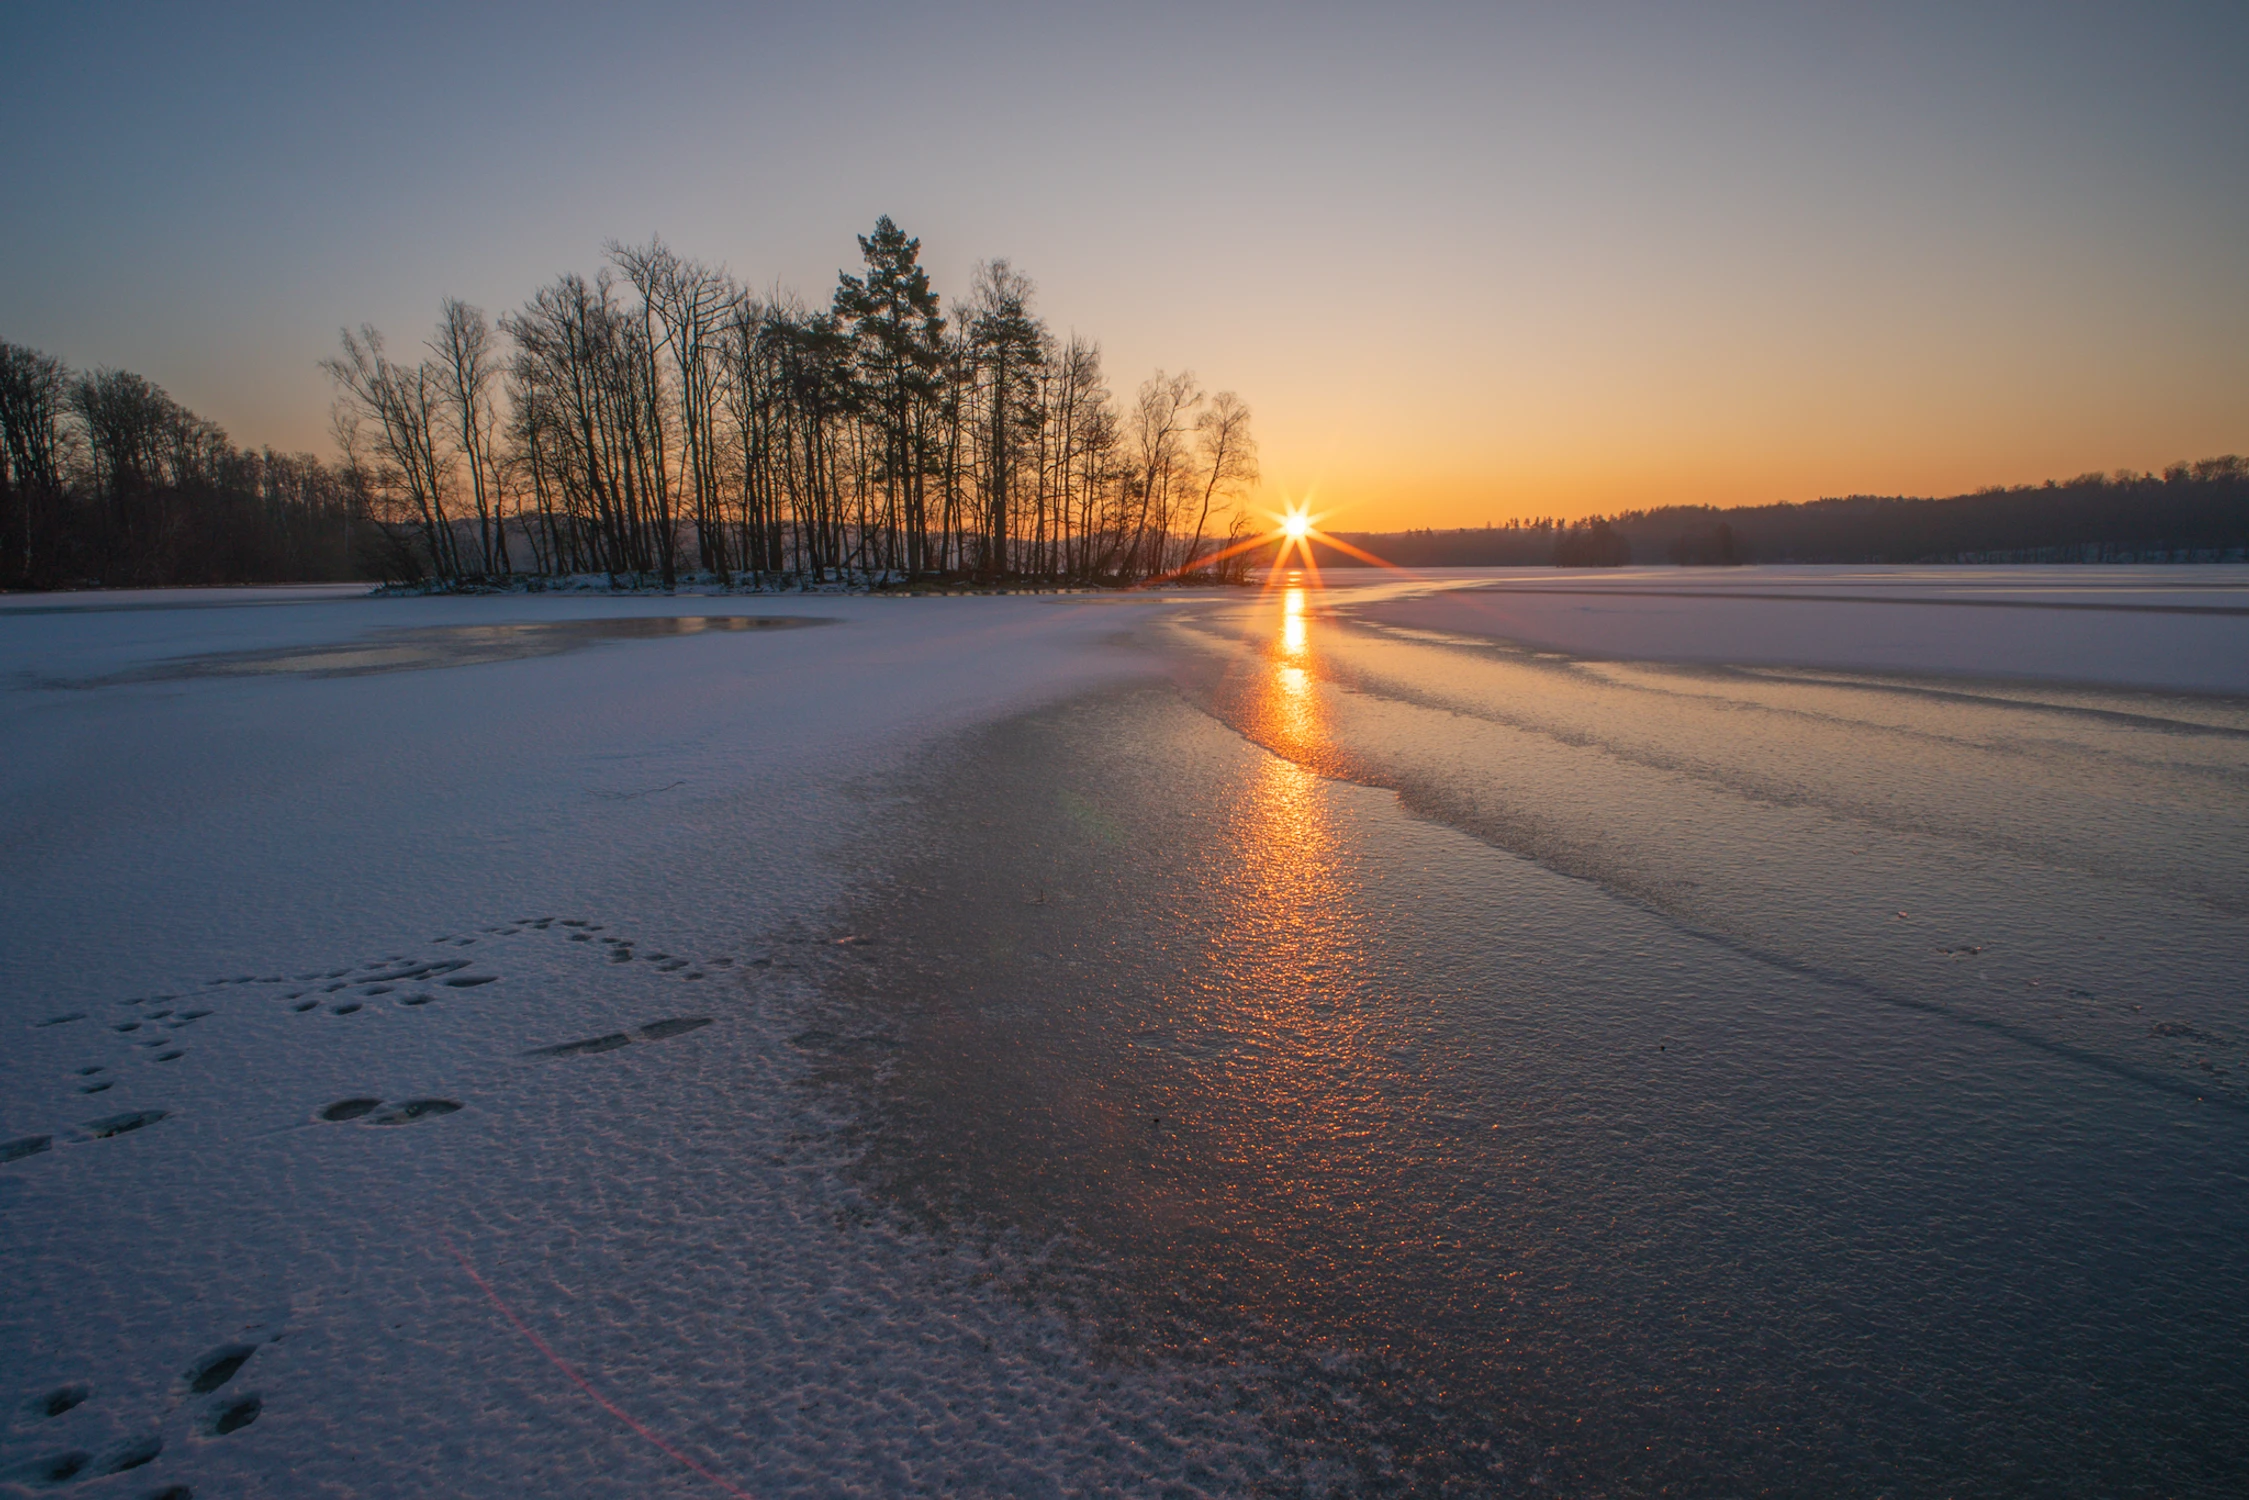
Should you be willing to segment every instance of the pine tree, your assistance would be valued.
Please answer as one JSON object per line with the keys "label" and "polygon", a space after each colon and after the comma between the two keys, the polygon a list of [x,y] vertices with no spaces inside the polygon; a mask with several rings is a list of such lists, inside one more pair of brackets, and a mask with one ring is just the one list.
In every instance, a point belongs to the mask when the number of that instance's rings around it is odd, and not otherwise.
{"label": "pine tree", "polygon": [[917,575],[927,568],[925,482],[930,466],[931,415],[943,388],[944,322],[926,270],[918,264],[920,241],[906,236],[886,214],[878,219],[873,235],[857,237],[867,269],[863,278],[841,273],[833,304],[836,322],[851,334],[864,401],[881,429],[885,481],[893,506],[904,514],[909,572]]}

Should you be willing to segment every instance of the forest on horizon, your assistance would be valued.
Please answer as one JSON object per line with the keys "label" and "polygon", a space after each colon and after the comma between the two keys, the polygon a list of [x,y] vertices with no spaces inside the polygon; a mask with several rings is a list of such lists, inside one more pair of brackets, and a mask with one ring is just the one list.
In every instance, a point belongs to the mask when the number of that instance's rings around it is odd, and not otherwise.
{"label": "forest on horizon", "polygon": [[[2249,561],[2249,460],[2230,455],[2170,466],[2158,474],[2123,470],[1942,498],[1853,496],[1739,507],[1669,506],[1568,521],[1543,518],[1486,527],[1336,535],[1397,566],[1622,566],[1630,563],[1717,566],[1753,563],[1868,564],[2180,563]],[[1313,542],[1320,567],[1360,567],[1363,559]]]}

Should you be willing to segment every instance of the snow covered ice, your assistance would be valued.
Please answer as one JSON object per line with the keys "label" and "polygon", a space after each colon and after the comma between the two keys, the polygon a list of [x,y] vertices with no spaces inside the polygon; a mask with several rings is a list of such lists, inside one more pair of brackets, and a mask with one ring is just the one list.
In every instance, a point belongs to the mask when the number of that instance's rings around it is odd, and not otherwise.
{"label": "snow covered ice", "polygon": [[2248,619],[2236,570],[1736,571],[1332,579],[1327,593],[956,598],[361,598],[345,590],[264,590],[12,600],[0,606],[0,1258],[0,1487],[123,1495],[1166,1493],[1967,1487],[2154,1474],[2171,1493],[2222,1493],[2245,1459],[2242,1004]]}
{"label": "snow covered ice", "polygon": [[[1144,668],[1108,645],[1114,615],[1031,600],[820,601],[746,609],[825,618],[823,629],[707,634],[445,669],[302,676],[280,658],[398,630],[714,612],[700,601],[272,601],[249,591],[169,608],[14,609],[0,617],[7,667],[4,946],[6,1170],[0,1181],[7,1272],[5,1473],[24,1486],[124,1469],[100,1494],[187,1484],[203,1495],[713,1493],[711,1483],[628,1430],[548,1364],[465,1274],[468,1265],[606,1398],[736,1487],[758,1495],[952,1490],[1050,1494],[1094,1484],[1237,1489],[1259,1439],[1184,1376],[1091,1363],[1054,1318],[1026,1312],[1005,1288],[1011,1269],[890,1227],[837,1172],[848,1150],[803,1086],[810,977],[835,949],[832,909],[886,826],[885,776],[953,727]],[[250,1351],[222,1381],[188,1375],[216,1350]]]}

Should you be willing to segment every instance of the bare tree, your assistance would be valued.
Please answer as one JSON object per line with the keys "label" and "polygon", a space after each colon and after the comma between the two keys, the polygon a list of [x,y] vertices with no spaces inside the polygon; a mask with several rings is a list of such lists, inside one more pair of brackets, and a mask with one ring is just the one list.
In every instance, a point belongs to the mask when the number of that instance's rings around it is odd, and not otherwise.
{"label": "bare tree", "polygon": [[[731,309],[743,295],[722,271],[678,256],[657,237],[643,248],[611,242],[606,253],[639,295],[646,367],[641,373],[648,428],[655,449],[652,477],[660,527],[674,528],[677,514],[676,496],[684,495],[698,535],[699,559],[706,570],[725,574],[730,568],[720,518],[720,447],[715,428],[719,414],[720,340]],[[667,547],[662,558],[666,587],[673,583],[673,550]]]}
{"label": "bare tree", "polygon": [[1044,358],[1043,328],[1029,309],[1034,284],[1002,258],[980,263],[975,270],[968,326],[969,346],[984,397],[984,571],[995,578],[1012,570],[1009,545],[1013,472],[1023,431],[1038,419],[1037,407],[1026,401],[1032,376]]}
{"label": "bare tree", "polygon": [[1190,572],[1198,565],[1205,528],[1215,499],[1232,496],[1243,486],[1256,483],[1259,476],[1255,441],[1251,429],[1249,408],[1239,395],[1231,391],[1218,393],[1197,416],[1196,427],[1203,478],[1200,507],[1186,555],[1179,568],[1182,573]]}
{"label": "bare tree", "polygon": [[1128,541],[1116,570],[1127,578],[1162,574],[1179,494],[1186,481],[1186,439],[1195,411],[1203,399],[1201,387],[1191,371],[1170,375],[1158,370],[1139,387],[1129,429],[1134,513]]}
{"label": "bare tree", "polygon": [[22,346],[0,342],[0,577],[18,585],[26,585],[47,574],[46,544],[61,522],[65,444],[64,418],[68,375],[59,359]]}
{"label": "bare tree", "polygon": [[431,346],[435,359],[435,383],[450,418],[450,434],[468,474],[479,543],[479,571],[487,574],[511,572],[505,517],[499,505],[500,478],[497,441],[500,422],[494,389],[499,371],[492,333],[484,311],[450,297],[442,304],[440,325]]}
{"label": "bare tree", "polygon": [[373,429],[367,439],[377,462],[373,475],[378,490],[388,488],[403,496],[405,509],[422,534],[431,569],[443,579],[462,576],[458,540],[446,503],[450,484],[442,445],[444,428],[442,383],[436,368],[428,361],[409,367],[394,364],[384,355],[381,334],[364,325],[357,336],[348,330],[341,331],[342,355],[323,361],[322,367],[339,386],[348,424],[365,423]]}

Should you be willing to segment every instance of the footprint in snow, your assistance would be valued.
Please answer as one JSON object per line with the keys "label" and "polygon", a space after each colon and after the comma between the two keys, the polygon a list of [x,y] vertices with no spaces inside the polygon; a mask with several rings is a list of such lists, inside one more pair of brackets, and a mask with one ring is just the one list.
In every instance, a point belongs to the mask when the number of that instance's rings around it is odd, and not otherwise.
{"label": "footprint in snow", "polygon": [[208,1351],[200,1357],[183,1373],[181,1378],[188,1393],[194,1395],[207,1395],[219,1389],[233,1379],[256,1352],[258,1345],[249,1343],[229,1342]]}
{"label": "footprint in snow", "polygon": [[258,1395],[248,1394],[220,1407],[208,1415],[203,1427],[209,1436],[226,1436],[256,1421],[262,1411],[262,1400]]}
{"label": "footprint in snow", "polygon": [[[143,1110],[110,1116],[87,1122],[81,1127],[82,1138],[91,1141],[103,1140],[137,1131],[167,1118],[170,1112],[163,1110]],[[0,1163],[9,1163],[46,1152],[55,1144],[53,1135],[41,1134],[22,1137],[0,1143]]]}
{"label": "footprint in snow", "polygon": [[93,1469],[96,1474],[106,1476],[128,1472],[151,1464],[163,1451],[163,1442],[160,1436],[150,1434],[138,1438],[128,1439],[114,1445],[95,1458]]}
{"label": "footprint in snow", "polygon": [[[242,973],[205,981],[204,997],[216,1000],[212,991],[243,987],[281,986],[275,997],[298,1015],[323,1011],[341,1017],[359,1014],[377,997],[404,1008],[419,1009],[445,997],[446,990],[471,991],[497,983],[505,976],[482,968],[471,971],[468,957],[425,957],[393,952],[352,965],[302,971],[291,976]],[[598,942],[611,962],[623,964],[640,958],[662,973],[689,982],[709,977],[697,961],[643,946],[636,952],[634,940],[606,932],[603,925],[591,920],[542,916],[484,928],[482,933],[495,939],[549,932],[576,942]],[[184,1058],[186,1050],[167,1034],[218,1013],[207,1006],[175,1010],[178,995],[158,993],[119,1001],[132,1010],[109,1028],[133,1047],[146,1047],[145,1060],[168,1064]],[[545,1048],[532,1055],[566,1056],[596,1053],[642,1041],[661,1041],[709,1023],[708,1016],[655,1021],[633,1033],[618,1033]],[[400,1113],[404,1105],[369,1123],[406,1123],[459,1108],[450,1101],[412,1101],[416,1112]],[[53,1137],[25,1137],[0,1143],[0,1164],[46,1150]],[[114,1088],[116,1079],[91,1076],[107,1070],[95,1064],[78,1070],[77,1092],[90,1096]],[[33,1025],[58,1026],[90,1019],[85,1011],[58,1013]],[[478,940],[464,935],[447,935],[434,943],[457,948]],[[737,961],[729,954],[700,961],[711,969],[729,968]],[[141,1128],[137,1124],[116,1125],[113,1119],[94,1138]]]}
{"label": "footprint in snow", "polygon": [[82,1129],[94,1140],[102,1140],[137,1131],[168,1118],[169,1111],[159,1109],[128,1112],[86,1122]]}
{"label": "footprint in snow", "polygon": [[390,1126],[409,1124],[424,1119],[442,1117],[458,1111],[463,1107],[459,1102],[440,1098],[413,1099],[385,1106],[384,1101],[374,1097],[358,1096],[337,1101],[320,1110],[317,1117],[324,1122],[337,1123],[365,1120],[369,1125]]}
{"label": "footprint in snow", "polygon": [[0,1479],[40,1487],[57,1487],[72,1483],[88,1471],[93,1463],[93,1456],[81,1449],[43,1455],[16,1463],[0,1471]]}
{"label": "footprint in snow", "polygon": [[620,1032],[533,1049],[523,1055],[538,1057],[564,1057],[590,1055],[616,1050],[632,1044],[636,1040],[651,1042],[667,1040],[712,1024],[711,1017],[677,1017],[650,1022],[637,1029],[637,1035]]}
{"label": "footprint in snow", "polygon": [[52,1143],[52,1135],[33,1135],[0,1142],[0,1164],[10,1163],[48,1150]]}
{"label": "footprint in snow", "polygon": [[42,1419],[50,1419],[61,1416],[86,1402],[92,1395],[91,1387],[82,1383],[70,1383],[55,1388],[33,1399],[29,1404],[32,1416]]}

